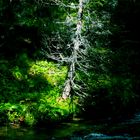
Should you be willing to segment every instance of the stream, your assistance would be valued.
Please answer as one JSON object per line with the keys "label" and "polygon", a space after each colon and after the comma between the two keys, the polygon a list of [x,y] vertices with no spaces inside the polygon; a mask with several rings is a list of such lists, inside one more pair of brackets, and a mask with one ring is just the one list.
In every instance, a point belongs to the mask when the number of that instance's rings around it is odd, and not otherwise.
{"label": "stream", "polygon": [[140,111],[133,116],[133,117],[128,119],[124,121],[116,122],[118,123],[106,122],[98,123],[94,121],[74,120],[70,122],[66,122],[64,123],[58,124],[55,126],[49,126],[49,125],[44,128],[32,128],[13,126],[8,125],[6,126],[0,126],[0,140],[140,140]]}

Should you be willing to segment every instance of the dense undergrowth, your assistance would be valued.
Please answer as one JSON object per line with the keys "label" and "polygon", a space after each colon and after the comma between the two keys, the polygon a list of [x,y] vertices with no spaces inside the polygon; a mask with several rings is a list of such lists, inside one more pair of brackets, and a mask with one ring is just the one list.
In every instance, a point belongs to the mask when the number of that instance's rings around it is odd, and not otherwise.
{"label": "dense undergrowth", "polygon": [[69,99],[64,100],[61,98],[61,94],[63,86],[67,71],[67,66],[60,66],[54,63],[41,60],[34,61],[28,58],[27,54],[24,53],[16,59],[11,60],[1,59],[0,61],[1,65],[0,70],[0,86],[1,84],[0,93],[0,101],[1,99],[0,108],[0,123],[23,123],[30,126],[36,125],[39,122],[47,122],[47,121],[51,122],[60,121],[68,117],[68,116],[76,111],[73,102]]}
{"label": "dense undergrowth", "polygon": [[[0,124],[6,124],[8,123],[25,125],[29,126],[42,125],[49,123],[60,122],[70,118],[77,114],[79,118],[80,117],[91,119],[103,118],[110,117],[115,118],[120,115],[124,115],[127,113],[131,113],[131,111],[135,111],[136,101],[136,95],[133,91],[133,78],[120,75],[114,75],[109,72],[97,72],[100,68],[93,72],[89,72],[89,76],[77,71],[77,83],[82,85],[81,81],[87,84],[85,86],[86,91],[82,88],[81,94],[79,91],[80,96],[73,96],[72,98],[62,99],[61,95],[68,70],[66,66],[56,63],[41,59],[31,59],[28,54],[24,52],[12,59],[1,58],[0,63],[1,67],[0,68],[0,102]],[[87,95],[83,97],[84,93],[82,93],[84,91]],[[105,64],[102,62],[103,66]],[[97,52],[100,54],[101,52]]]}

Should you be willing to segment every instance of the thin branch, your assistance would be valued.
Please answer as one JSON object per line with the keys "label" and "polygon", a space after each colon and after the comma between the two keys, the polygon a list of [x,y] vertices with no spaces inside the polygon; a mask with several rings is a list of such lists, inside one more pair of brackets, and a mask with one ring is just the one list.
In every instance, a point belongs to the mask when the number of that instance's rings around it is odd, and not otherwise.
{"label": "thin branch", "polygon": [[75,6],[72,2],[72,4],[66,4],[63,2],[59,0],[49,0],[49,2],[47,2],[43,0],[34,0],[37,2],[35,3],[42,4],[44,7],[48,5],[51,6],[49,5],[54,6],[64,7],[62,8],[66,7],[64,8],[78,9],[78,5],[75,4]]}

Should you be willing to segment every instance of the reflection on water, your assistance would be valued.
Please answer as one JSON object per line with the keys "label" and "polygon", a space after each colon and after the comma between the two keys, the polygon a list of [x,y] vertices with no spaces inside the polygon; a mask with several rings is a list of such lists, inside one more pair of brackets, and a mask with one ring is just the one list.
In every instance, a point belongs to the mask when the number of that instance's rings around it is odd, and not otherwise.
{"label": "reflection on water", "polygon": [[3,126],[5,127],[0,127],[0,140],[47,140],[52,139],[51,135],[48,134],[47,130],[46,128],[46,132],[44,128],[41,132],[41,129],[37,131],[36,129],[27,128],[23,128],[19,127],[18,128],[9,126]]}
{"label": "reflection on water", "polygon": [[24,128],[18,128],[14,127],[16,128],[8,126],[3,126],[5,127],[1,127],[0,130],[0,139],[5,140],[9,140],[7,139],[12,140],[16,140],[25,139],[29,140],[30,139],[34,139],[35,134],[33,130],[29,130]]}
{"label": "reflection on water", "polygon": [[118,139],[127,140],[140,140],[140,115],[136,114],[133,118],[123,122],[117,123],[108,123],[96,124],[89,121],[90,122],[80,121],[74,121],[70,123],[64,123],[54,126],[49,126],[49,125],[44,128],[31,128],[21,127],[17,125],[5,126],[1,126],[0,129],[0,140],[103,140],[101,139],[108,140],[120,140]]}

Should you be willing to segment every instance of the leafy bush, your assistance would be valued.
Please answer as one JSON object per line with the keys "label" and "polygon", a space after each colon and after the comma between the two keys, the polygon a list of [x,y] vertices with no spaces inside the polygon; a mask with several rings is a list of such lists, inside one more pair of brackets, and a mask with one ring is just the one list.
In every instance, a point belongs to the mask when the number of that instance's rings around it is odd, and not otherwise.
{"label": "leafy bush", "polygon": [[17,60],[12,60],[8,62],[5,60],[1,61],[3,67],[0,68],[0,71],[3,77],[0,78],[1,88],[0,87],[1,93],[0,97],[1,102],[0,107],[0,113],[2,116],[0,120],[1,122],[20,123],[21,117],[23,122],[27,125],[32,126],[36,124],[41,121],[59,121],[63,119],[68,117],[70,114],[76,112],[72,108],[71,99],[63,100],[61,97],[61,91],[63,86],[67,71],[67,67],[63,66],[59,66],[52,62],[42,61],[44,60],[38,61],[32,61],[28,56],[24,53],[19,56]]}

